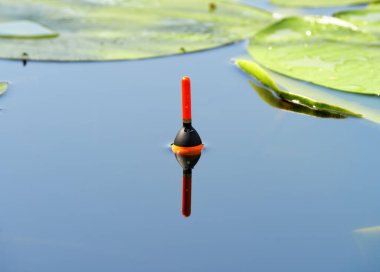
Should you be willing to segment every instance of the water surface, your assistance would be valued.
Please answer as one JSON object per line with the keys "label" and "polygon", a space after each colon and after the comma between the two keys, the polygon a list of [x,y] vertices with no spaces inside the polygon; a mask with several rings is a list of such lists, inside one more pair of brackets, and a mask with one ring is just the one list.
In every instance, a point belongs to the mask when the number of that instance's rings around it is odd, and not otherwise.
{"label": "water surface", "polygon": [[[376,258],[376,246],[354,236],[353,229],[380,225],[379,200],[380,185],[377,180],[378,142],[379,126],[365,120],[352,118],[344,120],[314,118],[268,107],[251,88],[247,77],[230,63],[230,58],[246,55],[246,42],[218,49],[186,55],[138,61],[95,63],[53,63],[31,62],[24,68],[20,62],[0,61],[1,78],[11,81],[9,92],[0,99],[0,166],[0,272],[122,271],[236,271],[348,272],[379,271],[380,265]],[[181,124],[180,105],[180,79],[184,74],[192,77],[193,95],[193,122],[207,147],[193,173],[193,203],[191,218],[181,216],[182,171],[170,151],[169,146]]]}

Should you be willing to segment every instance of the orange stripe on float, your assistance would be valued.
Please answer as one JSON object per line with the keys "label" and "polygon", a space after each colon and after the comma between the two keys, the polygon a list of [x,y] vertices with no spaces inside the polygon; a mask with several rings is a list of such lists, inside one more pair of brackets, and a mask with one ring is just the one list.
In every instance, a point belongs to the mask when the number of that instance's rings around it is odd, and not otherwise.
{"label": "orange stripe on float", "polygon": [[173,153],[181,155],[187,155],[191,156],[192,155],[199,155],[201,152],[204,146],[203,144],[198,145],[193,147],[183,147],[177,146],[173,144],[172,147],[172,149]]}

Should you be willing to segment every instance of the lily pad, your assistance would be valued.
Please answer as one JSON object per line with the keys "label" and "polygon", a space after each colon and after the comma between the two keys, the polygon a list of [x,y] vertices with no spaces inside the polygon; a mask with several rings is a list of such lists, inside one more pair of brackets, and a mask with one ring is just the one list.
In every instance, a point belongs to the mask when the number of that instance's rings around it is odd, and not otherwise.
{"label": "lily pad", "polygon": [[85,0],[20,0],[14,1],[0,0],[0,19],[4,21],[10,21],[31,20],[52,30],[59,33],[59,37],[52,39],[2,39],[0,45],[0,58],[15,59],[23,59],[23,53],[27,53],[29,60],[80,61],[90,61],[136,59],[162,56],[208,49],[232,43],[252,36],[255,32],[274,21],[271,14],[231,0],[219,0],[213,1],[212,10],[209,3],[202,0],[119,0],[115,1]]}
{"label": "lily pad", "polygon": [[277,5],[295,7],[318,7],[339,6],[354,5],[371,3],[378,2],[377,0],[271,0],[272,3]]}
{"label": "lily pad", "polygon": [[[280,98],[293,105],[284,110],[293,111],[305,114],[321,117],[340,118],[339,115],[343,116],[348,116],[361,117],[370,121],[380,124],[380,100],[371,96],[362,95],[353,93],[341,92],[306,82],[297,80],[266,69],[251,61],[239,59],[235,61],[236,65],[245,72],[251,76],[255,77],[263,86],[272,91]],[[315,111],[298,111],[299,105],[303,105]],[[263,98],[259,93],[259,97]],[[264,99],[265,102],[269,101]],[[268,104],[275,106],[270,103]]]}
{"label": "lily pad", "polygon": [[365,9],[357,10],[344,11],[333,14],[336,17],[352,23],[359,27],[360,29],[380,36],[380,5],[372,5]]}
{"label": "lily pad", "polygon": [[275,93],[281,100],[276,101],[275,97],[267,92],[259,86],[252,84],[254,88],[258,93],[261,98],[269,104],[275,107],[298,112],[319,117],[343,118],[346,116],[350,116],[361,117],[361,114],[357,113],[334,104],[330,104],[330,102],[336,100],[326,95],[324,96],[320,94],[313,96],[314,95],[309,96],[302,92],[299,92],[298,87],[291,91],[286,89],[281,89],[267,72],[257,64],[251,61],[245,60],[236,60],[235,63],[238,67],[248,74],[254,77],[263,85]]}
{"label": "lily pad", "polygon": [[53,38],[58,36],[58,33],[55,32],[39,24],[33,22],[27,21],[14,21],[8,22],[0,23],[0,38],[17,38],[21,39],[36,38]]}
{"label": "lily pad", "polygon": [[380,41],[378,37],[369,33],[360,31],[355,25],[337,18],[329,17],[307,16],[303,17],[288,17],[269,26],[256,34],[250,41],[249,50],[254,59],[267,68],[288,76],[338,90],[366,94],[380,95],[380,78],[378,74],[380,67]]}
{"label": "lily pad", "polygon": [[8,87],[8,84],[4,82],[0,82],[0,95],[4,94],[6,91]]}

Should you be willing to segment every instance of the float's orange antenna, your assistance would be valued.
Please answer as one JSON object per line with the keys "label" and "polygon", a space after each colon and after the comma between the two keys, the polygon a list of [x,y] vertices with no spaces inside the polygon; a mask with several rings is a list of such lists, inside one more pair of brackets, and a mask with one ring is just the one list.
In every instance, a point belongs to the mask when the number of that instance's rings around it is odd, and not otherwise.
{"label": "float's orange antenna", "polygon": [[190,78],[186,76],[182,78],[182,114],[183,126],[177,134],[173,144],[172,149],[174,153],[179,153],[185,155],[194,155],[194,153],[199,153],[203,150],[203,145],[200,137],[197,132],[192,126],[191,103],[191,91]]}
{"label": "float's orange antenna", "polygon": [[186,76],[182,78],[182,113],[183,123],[186,124],[191,124],[191,85],[190,78]]}

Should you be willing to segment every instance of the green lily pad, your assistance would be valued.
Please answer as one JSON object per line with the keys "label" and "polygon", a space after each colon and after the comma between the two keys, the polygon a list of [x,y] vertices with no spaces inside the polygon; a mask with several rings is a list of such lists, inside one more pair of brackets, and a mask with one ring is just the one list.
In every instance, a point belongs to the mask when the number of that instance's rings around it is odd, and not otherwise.
{"label": "green lily pad", "polygon": [[380,36],[380,5],[372,5],[368,7],[369,8],[358,10],[342,11],[334,14],[335,17],[339,18],[352,23],[359,27],[360,29]]}
{"label": "green lily pad", "polygon": [[[235,61],[236,65],[245,72],[251,76],[255,77],[262,85],[273,92],[277,97],[289,103],[275,103],[285,105],[285,107],[276,107],[291,111],[295,111],[301,113],[320,117],[341,118],[348,116],[361,117],[375,123],[380,124],[380,100],[371,96],[362,95],[353,93],[341,92],[330,89],[302,81],[297,80],[263,68],[254,62],[240,59]],[[277,106],[269,102],[260,95],[263,91],[257,93],[261,98],[272,106]],[[299,105],[305,106],[302,111]]]}
{"label": "green lily pad", "polygon": [[275,23],[257,33],[250,41],[249,52],[257,62],[274,71],[288,76],[338,90],[366,94],[380,95],[380,78],[378,74],[380,67],[380,41],[378,37],[369,33],[360,31],[355,25],[337,18],[329,17],[305,16],[307,17],[289,17]]}
{"label": "green lily pad", "polygon": [[90,61],[136,59],[169,55],[208,49],[224,45],[251,37],[255,32],[274,21],[271,14],[230,0],[220,0],[212,1],[212,5],[202,0],[120,0],[116,1],[84,0],[20,0],[14,1],[0,0],[0,19],[4,21],[12,21],[29,20],[49,28],[60,34],[58,38],[50,39],[2,39],[0,45],[0,58],[15,59],[23,59],[23,53],[27,53],[29,60],[80,61]]}
{"label": "green lily pad", "polygon": [[272,106],[283,109],[319,117],[342,118],[349,116],[361,117],[361,114],[352,111],[330,103],[336,100],[328,96],[319,94],[309,96],[303,92],[299,92],[298,88],[292,89],[292,91],[279,88],[275,82],[267,72],[257,64],[251,61],[239,59],[235,61],[235,64],[246,73],[254,77],[263,85],[275,93],[279,99],[267,92],[259,86],[251,82],[251,84],[262,99]]}
{"label": "green lily pad", "polygon": [[371,3],[378,2],[378,0],[271,0],[272,3],[277,5],[295,7],[318,7],[339,6],[354,5]]}
{"label": "green lily pad", "polygon": [[27,21],[14,21],[8,22],[0,23],[0,38],[17,38],[21,39],[36,38],[53,38],[58,36],[58,33],[55,32],[39,24],[33,22]]}
{"label": "green lily pad", "polygon": [[4,82],[0,82],[0,95],[4,94],[6,91],[8,87],[8,84]]}

